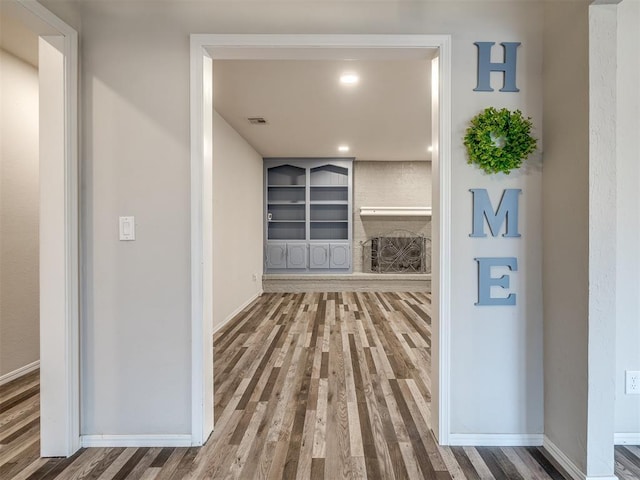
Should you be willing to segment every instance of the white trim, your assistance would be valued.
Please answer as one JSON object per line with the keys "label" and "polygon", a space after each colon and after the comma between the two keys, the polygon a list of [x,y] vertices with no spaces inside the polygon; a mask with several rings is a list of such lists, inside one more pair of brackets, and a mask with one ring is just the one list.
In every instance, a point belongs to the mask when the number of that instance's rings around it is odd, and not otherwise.
{"label": "white trim", "polygon": [[[451,38],[447,35],[409,34],[192,34],[191,38],[204,48],[212,58],[230,60],[236,59],[249,60],[261,59],[298,60],[312,59],[334,60],[344,58],[362,57],[359,52],[363,52],[362,59],[384,59],[399,58],[403,53],[405,59],[408,51],[410,59],[431,58],[430,55],[420,55],[420,50],[439,49],[444,39]],[[335,55],[339,50],[341,55]]]}
{"label": "white trim", "polygon": [[451,147],[452,131],[451,126],[452,52],[450,36],[443,36],[439,48],[438,63],[439,67],[438,78],[439,82],[438,91],[438,136],[439,204],[439,234],[438,275],[438,333],[439,337],[438,342],[439,353],[438,358],[438,440],[441,445],[448,445],[451,428],[450,406],[451,306],[451,165]]}
{"label": "white trim", "polygon": [[[617,139],[617,8],[613,5],[591,5],[588,9],[588,182],[588,309],[586,338],[587,354],[585,360],[587,417],[584,419],[586,428],[586,452],[585,469],[587,474],[593,472],[614,474],[615,468],[613,437],[615,432],[615,409],[616,335],[616,309],[617,213],[616,145]],[[602,215],[598,212],[611,212],[607,215]]]}
{"label": "white trim", "polygon": [[567,474],[574,480],[618,480],[618,477],[614,475],[610,476],[588,476],[584,473],[562,452],[558,446],[556,446],[545,434],[544,438],[543,447]]}
{"label": "white trim", "polygon": [[[36,0],[15,0],[17,4],[24,8],[32,18],[36,18],[55,30],[63,37],[64,73],[64,225],[64,272],[58,273],[65,281],[51,294],[64,296],[64,315],[51,317],[56,324],[52,326],[63,332],[64,345],[57,345],[56,351],[63,352],[60,358],[41,358],[43,365],[48,366],[50,361],[60,373],[59,384],[60,390],[64,392],[66,407],[50,425],[48,420],[41,418],[41,430],[43,435],[50,430],[59,440],[60,448],[51,454],[70,456],[80,448],[80,421],[79,322],[79,264],[78,227],[79,223],[78,204],[78,32],[59,18]],[[41,404],[45,405],[47,401],[47,394],[41,391]],[[52,35],[51,31],[36,31],[38,35]],[[64,431],[59,431],[59,424],[64,425]],[[46,456],[50,452],[40,452]]]}
{"label": "white trim", "polygon": [[455,434],[451,433],[449,436],[449,445],[454,446],[509,446],[513,447],[520,446],[543,446],[543,434]]}
{"label": "white trim", "polygon": [[118,447],[188,447],[192,446],[192,436],[188,434],[184,435],[83,435],[81,438],[81,444],[83,448],[96,447],[104,448],[111,447],[113,448]]}
{"label": "white trim", "polygon": [[640,446],[640,433],[614,433],[614,445],[636,445]]}
{"label": "white trim", "polygon": [[[214,319],[213,310],[213,293],[214,289],[213,282],[214,267],[213,262],[213,122],[214,115],[213,94],[213,62],[211,58],[203,55],[202,90],[203,97],[202,106],[203,110],[201,115],[203,129],[202,134],[203,152],[201,165],[202,169],[202,209],[201,213],[202,263],[203,267],[202,288],[206,293],[203,298],[202,311],[203,326],[201,343],[203,350],[202,361],[213,368],[214,361],[213,350],[213,323]],[[202,422],[202,442],[203,444],[214,429],[214,378],[213,371],[209,374],[204,375],[202,384],[203,410],[204,416]]]}
{"label": "white trim", "polygon": [[250,297],[249,299],[236,309],[223,320],[220,325],[219,325],[212,330],[214,334],[221,330],[225,326],[235,317],[239,314],[252,303],[258,298],[264,294],[263,290],[260,290]]}
{"label": "white trim", "polygon": [[432,215],[432,207],[364,207],[360,207],[360,216],[407,216],[428,217]]}
{"label": "white trim", "polygon": [[543,447],[564,470],[575,480],[585,480],[586,476],[545,434],[543,443]]}
{"label": "white trim", "polygon": [[40,364],[39,360],[26,365],[0,376],[0,386],[4,385],[10,382],[28,374],[38,369]]}
{"label": "white trim", "polygon": [[450,335],[450,305],[451,213],[450,184],[451,140],[451,37],[447,35],[379,35],[336,34],[296,35],[260,35],[192,34],[190,38],[191,166],[191,238],[192,340],[192,427],[193,445],[202,445],[210,433],[205,413],[213,410],[213,401],[203,389],[206,379],[213,376],[213,364],[205,359],[208,351],[204,347],[210,328],[203,319],[203,310],[213,292],[211,288],[203,288],[203,272],[213,267],[206,262],[203,252],[203,227],[209,219],[203,218],[203,200],[205,193],[203,181],[204,152],[203,147],[204,130],[203,105],[203,64],[205,58],[244,59],[260,59],[276,52],[278,58],[295,53],[297,59],[320,53],[326,58],[339,52],[349,52],[349,56],[361,49],[371,56],[377,49],[386,56],[395,49],[399,53],[412,50],[412,54],[424,49],[425,59],[431,58],[431,49],[439,49],[440,81],[439,95],[440,115],[439,129],[440,179],[440,249],[438,262],[441,267],[439,324],[440,328],[439,406],[438,439],[442,445],[448,444],[450,423],[449,401]]}
{"label": "white trim", "polygon": [[204,324],[203,319],[204,300],[203,279],[203,194],[204,131],[203,104],[203,57],[205,53],[201,45],[195,42],[192,34],[190,45],[190,95],[191,157],[190,163],[191,175],[191,304],[192,330],[192,441],[194,445],[202,445],[204,441],[203,423],[205,406],[203,389],[205,371],[203,355],[205,351],[202,344],[202,340]]}

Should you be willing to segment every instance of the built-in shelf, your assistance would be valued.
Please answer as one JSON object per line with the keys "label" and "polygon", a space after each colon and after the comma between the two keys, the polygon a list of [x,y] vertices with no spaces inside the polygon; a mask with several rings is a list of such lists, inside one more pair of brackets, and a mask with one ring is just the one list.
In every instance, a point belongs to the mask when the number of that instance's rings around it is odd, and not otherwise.
{"label": "built-in shelf", "polygon": [[349,273],[351,269],[352,212],[351,199],[352,180],[351,176],[353,159],[339,158],[294,159],[275,158],[265,160],[265,266],[267,272],[280,274],[294,272],[303,273]]}
{"label": "built-in shelf", "polygon": [[360,207],[360,216],[393,216],[430,217],[432,214],[432,207]]}

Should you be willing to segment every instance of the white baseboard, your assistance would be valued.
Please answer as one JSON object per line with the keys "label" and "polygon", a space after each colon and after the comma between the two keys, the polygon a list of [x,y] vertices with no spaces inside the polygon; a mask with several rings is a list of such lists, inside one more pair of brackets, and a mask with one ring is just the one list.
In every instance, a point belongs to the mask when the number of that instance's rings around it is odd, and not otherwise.
{"label": "white baseboard", "polygon": [[575,480],[586,480],[586,474],[581,471],[555,444],[545,435],[544,440],[543,447],[568,474]]}
{"label": "white baseboard", "polygon": [[616,433],[614,436],[615,445],[640,445],[640,433]]}
{"label": "white baseboard", "polygon": [[40,361],[38,360],[29,364],[19,368],[13,371],[0,376],[0,386],[10,382],[30,373],[38,369],[40,365]]}
{"label": "white baseboard", "polygon": [[545,434],[543,447],[564,470],[570,475],[573,480],[618,480],[618,477],[614,475],[606,476],[588,476],[579,469],[572,460],[570,460]]}
{"label": "white baseboard", "polygon": [[450,434],[448,443],[452,446],[541,446],[543,443],[543,434]]}
{"label": "white baseboard", "polygon": [[218,326],[214,328],[213,333],[215,334],[220,330],[230,321],[247,307],[264,293],[263,290],[257,292],[225,318]]}
{"label": "white baseboard", "polygon": [[192,435],[83,435],[81,438],[81,447],[88,447],[188,447],[192,446]]}

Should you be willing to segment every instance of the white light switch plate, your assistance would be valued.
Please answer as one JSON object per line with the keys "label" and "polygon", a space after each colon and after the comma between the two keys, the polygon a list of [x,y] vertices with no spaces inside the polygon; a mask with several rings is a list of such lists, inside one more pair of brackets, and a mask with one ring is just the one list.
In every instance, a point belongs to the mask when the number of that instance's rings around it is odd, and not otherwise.
{"label": "white light switch plate", "polygon": [[135,240],[135,216],[120,216],[119,219],[119,239],[122,241],[131,241]]}

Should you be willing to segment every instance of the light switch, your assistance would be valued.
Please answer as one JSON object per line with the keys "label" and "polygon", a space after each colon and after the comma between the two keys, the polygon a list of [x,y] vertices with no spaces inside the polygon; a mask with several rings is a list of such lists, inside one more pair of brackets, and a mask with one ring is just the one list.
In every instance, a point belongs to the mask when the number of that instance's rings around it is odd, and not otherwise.
{"label": "light switch", "polygon": [[135,216],[120,216],[119,219],[119,239],[122,241],[131,241],[135,240]]}

